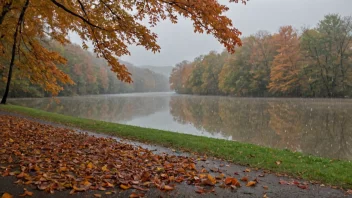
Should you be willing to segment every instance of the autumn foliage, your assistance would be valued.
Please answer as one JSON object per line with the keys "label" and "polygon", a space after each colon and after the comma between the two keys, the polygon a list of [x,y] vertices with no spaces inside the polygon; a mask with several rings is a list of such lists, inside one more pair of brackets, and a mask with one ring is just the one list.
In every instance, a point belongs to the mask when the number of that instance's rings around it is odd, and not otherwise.
{"label": "autumn foliage", "polygon": [[198,57],[192,62],[183,61],[175,67],[170,78],[171,88],[180,93],[245,96],[308,97],[352,97],[352,18],[332,14],[324,17],[315,28],[309,29],[305,28],[300,32],[291,26],[282,26],[277,33],[271,34],[265,31],[260,31],[256,34],[242,38],[243,46],[237,49],[236,54],[230,54],[225,51],[221,53],[211,52],[209,54]]}
{"label": "autumn foliage", "polygon": [[[18,180],[14,183],[25,185],[32,188],[34,186],[39,190],[49,193],[54,193],[58,191],[69,190],[71,194],[91,190],[96,190],[102,192],[116,193],[116,190],[123,190],[134,189],[139,196],[135,196],[136,192],[131,193],[131,197],[142,197],[151,187],[166,191],[177,189],[177,184],[185,182],[190,185],[197,186],[196,193],[214,192],[214,187],[219,186],[223,188],[236,188],[243,185],[252,186],[256,184],[245,181],[242,185],[237,178],[224,175],[219,169],[210,171],[197,165],[197,161],[207,159],[203,157],[196,159],[189,157],[164,154],[156,154],[146,149],[109,138],[97,137],[83,133],[79,133],[70,129],[55,127],[31,121],[22,118],[0,115],[0,122],[0,166],[0,176],[14,176]],[[29,191],[26,193],[34,193]]]}
{"label": "autumn foliage", "polygon": [[[193,1],[183,0],[173,1],[175,0],[126,1],[101,0],[97,1],[79,0],[75,1],[53,0],[44,1],[40,0],[3,0],[0,5],[0,27],[1,37],[0,48],[2,52],[0,56],[4,60],[0,65],[10,71],[7,80],[9,85],[14,64],[24,77],[29,79],[34,83],[42,85],[44,89],[51,92],[55,95],[63,89],[59,82],[72,84],[73,82],[66,74],[57,68],[56,64],[64,64],[65,60],[58,53],[51,51],[44,47],[42,43],[47,39],[51,39],[63,44],[69,44],[68,36],[70,32],[77,33],[83,42],[83,48],[88,49],[87,42],[92,42],[94,51],[98,57],[104,58],[108,63],[112,71],[116,73],[117,78],[125,82],[132,82],[131,76],[125,65],[121,64],[117,58],[123,55],[129,55],[128,45],[140,45],[153,52],[160,52],[160,47],[157,43],[157,35],[149,30],[141,21],[147,21],[151,27],[155,26],[162,20],[169,20],[176,24],[180,16],[191,19],[193,23],[195,32],[213,34],[230,52],[234,52],[236,46],[241,45],[239,37],[240,33],[233,25],[230,19],[222,14],[230,9],[226,6],[222,5],[215,0]],[[2,102],[5,103],[9,87],[8,85]],[[239,0],[232,0],[233,3]],[[242,0],[242,4],[247,1]]]}

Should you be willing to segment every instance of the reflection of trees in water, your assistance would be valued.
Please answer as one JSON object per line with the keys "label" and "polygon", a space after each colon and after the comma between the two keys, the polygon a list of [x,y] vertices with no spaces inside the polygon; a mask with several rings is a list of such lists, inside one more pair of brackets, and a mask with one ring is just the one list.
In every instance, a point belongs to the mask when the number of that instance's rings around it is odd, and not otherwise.
{"label": "reflection of trees in water", "polygon": [[303,152],[327,157],[345,159],[352,159],[352,124],[351,120],[352,116],[347,112],[352,109],[352,104],[348,101],[338,101],[295,99],[290,100],[286,99],[281,100],[271,99],[217,97],[181,96],[179,97],[172,97],[170,101],[170,112],[176,121],[183,124],[190,123],[200,130],[205,130],[213,134],[220,133],[226,137],[230,137],[234,140],[278,148],[286,148]]}
{"label": "reflection of trees in water", "polygon": [[72,116],[94,119],[112,122],[128,121],[134,118],[146,116],[162,110],[168,107],[168,98],[162,97],[130,97],[100,96],[98,97],[84,97],[64,98],[60,98],[60,102],[58,104],[53,100],[46,98],[42,99],[18,100],[12,100],[10,104],[15,104],[30,107],[32,107],[43,110]]}

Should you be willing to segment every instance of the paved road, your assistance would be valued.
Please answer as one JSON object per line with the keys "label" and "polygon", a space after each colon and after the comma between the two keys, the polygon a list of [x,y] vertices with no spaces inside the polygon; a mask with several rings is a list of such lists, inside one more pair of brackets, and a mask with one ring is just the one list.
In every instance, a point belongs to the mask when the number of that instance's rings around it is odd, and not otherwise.
{"label": "paved road", "polygon": [[[206,161],[200,161],[196,164],[198,169],[204,168],[208,170],[218,170],[228,176],[233,176],[237,178],[241,178],[247,175],[249,179],[253,179],[257,178],[258,182],[256,186],[252,187],[245,187],[246,182],[241,182],[242,187],[235,189],[225,189],[218,187],[215,188],[215,193],[202,194],[198,194],[195,192],[196,188],[192,185],[182,184],[178,184],[175,190],[170,192],[163,192],[157,189],[153,188],[145,194],[145,197],[266,197],[264,196],[272,198],[276,197],[293,198],[317,197],[321,198],[325,197],[329,198],[340,197],[352,197],[352,195],[348,195],[345,191],[339,189],[335,189],[317,184],[312,184],[306,181],[294,179],[286,176],[280,176],[260,170],[250,170],[250,172],[244,172],[248,167],[238,165],[221,160],[208,158]],[[0,177],[0,194],[1,196],[5,191],[17,197],[23,193],[23,188],[26,188],[34,192],[34,197],[52,197],[56,198],[67,197],[94,197],[93,194],[100,194],[104,197],[127,197],[136,190],[129,190],[123,191],[115,188],[116,194],[109,195],[105,195],[105,192],[93,191],[69,195],[69,191],[57,192],[50,194],[37,190],[33,187],[14,184],[15,178],[13,177]],[[181,155],[192,156],[191,154],[177,151],[167,148],[154,145],[150,145],[121,139],[115,137],[117,140],[144,147],[156,153],[166,153],[176,155]],[[13,113],[4,112],[0,111],[0,114],[21,117],[44,124],[52,125],[56,127],[60,127],[71,128],[61,125],[41,120],[31,118]],[[280,181],[286,181],[290,183],[294,181],[301,183],[299,184],[307,183],[308,189],[302,189],[293,184],[288,185],[284,184],[280,184]],[[113,137],[111,136],[89,132],[91,135],[107,137]],[[78,132],[82,132],[82,130],[72,128]],[[215,175],[221,173],[213,173]]]}

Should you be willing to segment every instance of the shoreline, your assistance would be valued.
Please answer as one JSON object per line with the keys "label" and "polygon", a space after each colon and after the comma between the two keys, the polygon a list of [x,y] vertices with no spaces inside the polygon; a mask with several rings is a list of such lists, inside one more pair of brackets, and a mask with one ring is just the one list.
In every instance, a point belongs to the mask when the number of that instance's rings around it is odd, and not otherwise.
{"label": "shoreline", "polygon": [[245,165],[253,168],[257,168],[290,175],[299,178],[312,181],[318,181],[328,185],[339,186],[347,189],[352,188],[352,162],[345,160],[335,160],[303,154],[302,153],[264,147],[251,144],[219,139],[190,135],[167,131],[139,127],[87,119],[68,116],[14,105],[0,105],[0,110],[9,112],[13,112],[28,116],[33,118],[37,118],[65,125],[99,133],[101,133],[145,143],[149,143],[172,148],[184,151],[192,152],[218,158],[241,165]]}

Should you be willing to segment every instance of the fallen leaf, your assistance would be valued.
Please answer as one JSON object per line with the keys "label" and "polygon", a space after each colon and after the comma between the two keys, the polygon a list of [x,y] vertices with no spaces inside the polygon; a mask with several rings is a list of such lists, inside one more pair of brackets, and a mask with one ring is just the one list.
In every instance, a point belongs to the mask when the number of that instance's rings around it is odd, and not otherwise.
{"label": "fallen leaf", "polygon": [[4,195],[3,193],[1,198],[12,198],[14,197],[10,194],[5,192]]}
{"label": "fallen leaf", "polygon": [[304,189],[308,189],[308,185],[298,185],[299,188]]}
{"label": "fallen leaf", "polygon": [[141,187],[136,185],[132,185],[132,188],[143,191],[150,191],[148,189],[144,188]]}
{"label": "fallen leaf", "polygon": [[212,175],[208,174],[207,178],[208,178],[210,182],[214,185],[216,184],[216,180]]}
{"label": "fallen leaf", "polygon": [[26,189],[24,189],[24,193],[20,195],[18,195],[22,197],[27,196],[32,196],[33,194],[33,192],[31,192]]}
{"label": "fallen leaf", "polygon": [[231,184],[237,187],[240,187],[241,185],[237,179],[235,177],[234,179],[233,177],[232,182]]}
{"label": "fallen leaf", "polygon": [[247,187],[251,187],[255,186],[257,182],[253,181],[249,181],[246,185]]}
{"label": "fallen leaf", "polygon": [[352,194],[352,189],[350,189],[348,190],[347,191],[348,194]]}
{"label": "fallen leaf", "polygon": [[144,197],[144,194],[137,194],[133,192],[132,192],[129,197],[130,198],[137,198]]}
{"label": "fallen leaf", "polygon": [[263,186],[263,189],[268,190],[268,186]]}
{"label": "fallen leaf", "polygon": [[108,171],[107,165],[105,165],[102,167],[102,171],[105,171],[103,172]]}
{"label": "fallen leaf", "polygon": [[103,196],[100,194],[93,194],[95,195],[93,196],[99,198]]}
{"label": "fallen leaf", "polygon": [[232,179],[234,179],[229,177],[225,179],[225,183],[226,185],[230,185],[232,183]]}
{"label": "fallen leaf", "polygon": [[164,188],[164,190],[173,190],[175,188],[168,185],[165,185]]}
{"label": "fallen leaf", "polygon": [[281,161],[276,161],[275,163],[278,165],[279,165],[283,162]]}
{"label": "fallen leaf", "polygon": [[283,180],[281,180],[280,179],[279,184],[285,185],[288,185],[288,182]]}
{"label": "fallen leaf", "polygon": [[249,176],[245,176],[241,178],[241,181],[247,182],[249,180],[248,177]]}
{"label": "fallen leaf", "polygon": [[251,171],[248,167],[247,170],[246,168],[244,172],[251,172]]}
{"label": "fallen leaf", "polygon": [[122,184],[120,186],[121,189],[126,190],[130,188],[130,186]]}

